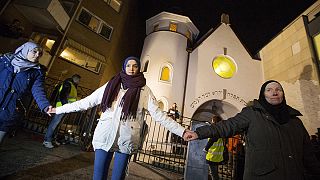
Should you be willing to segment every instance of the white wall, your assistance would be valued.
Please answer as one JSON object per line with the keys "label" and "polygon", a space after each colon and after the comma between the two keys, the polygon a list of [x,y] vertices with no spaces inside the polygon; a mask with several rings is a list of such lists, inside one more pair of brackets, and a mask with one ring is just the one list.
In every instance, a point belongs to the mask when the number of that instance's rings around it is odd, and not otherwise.
{"label": "white wall", "polygon": [[[144,74],[147,80],[147,85],[150,87],[157,99],[161,97],[167,99],[170,107],[174,102],[177,103],[178,108],[181,112],[182,103],[183,99],[184,86],[186,73],[187,59],[188,54],[186,50],[187,42],[187,38],[177,33],[168,31],[159,31],[150,34],[146,37],[141,57],[142,61],[142,67],[144,67],[144,64],[148,59],[149,61],[148,71]],[[173,69],[172,83],[168,83],[160,81],[160,73],[162,65],[168,63],[172,65]]]}
{"label": "white wall", "polygon": [[[252,59],[232,30],[228,25],[222,24],[218,29],[211,34],[200,46],[191,53],[190,58],[187,86],[186,102],[184,115],[190,117],[191,117],[197,108],[202,104],[212,99],[222,100],[233,105],[240,110],[245,106],[246,102],[258,97],[259,91],[263,81],[262,69],[261,62]],[[218,76],[214,71],[212,67],[212,62],[215,56],[224,53],[223,48],[227,47],[227,55],[231,56],[236,62],[238,71],[231,79],[224,79]],[[223,89],[226,89],[225,98],[223,100]]]}

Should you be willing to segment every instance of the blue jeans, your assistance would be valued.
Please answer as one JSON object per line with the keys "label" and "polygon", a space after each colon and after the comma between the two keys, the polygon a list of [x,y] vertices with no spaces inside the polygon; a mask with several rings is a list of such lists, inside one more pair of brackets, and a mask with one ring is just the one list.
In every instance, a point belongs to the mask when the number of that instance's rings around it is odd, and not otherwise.
{"label": "blue jeans", "polygon": [[65,114],[55,114],[50,123],[47,129],[47,131],[44,137],[44,141],[51,142],[52,142],[54,131],[55,133],[55,130],[61,121],[64,115]]}
{"label": "blue jeans", "polygon": [[213,180],[219,180],[220,179],[218,173],[218,167],[219,163],[207,161],[208,162],[212,177]]}
{"label": "blue jeans", "polygon": [[[100,149],[96,149],[95,151],[94,170],[93,180],[106,180],[108,176],[108,172],[111,161],[114,153],[112,152],[108,152]],[[125,177],[125,173],[128,162],[130,156],[131,155],[118,152],[115,152],[114,163],[113,169],[112,172],[112,176],[111,180],[123,180]]]}

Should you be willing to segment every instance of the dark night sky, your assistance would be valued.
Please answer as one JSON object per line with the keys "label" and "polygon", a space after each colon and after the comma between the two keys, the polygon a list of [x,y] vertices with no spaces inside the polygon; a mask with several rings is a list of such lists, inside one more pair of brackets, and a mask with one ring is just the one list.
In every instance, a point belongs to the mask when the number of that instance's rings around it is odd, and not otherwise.
{"label": "dark night sky", "polygon": [[293,20],[303,12],[317,0],[140,0],[141,4],[140,13],[141,17],[144,21],[149,18],[163,11],[184,15],[189,17],[199,30],[200,32],[198,39],[212,28],[216,28],[220,23],[220,17],[223,12],[229,14],[231,26],[240,39],[251,53],[251,54],[255,54],[277,34]]}

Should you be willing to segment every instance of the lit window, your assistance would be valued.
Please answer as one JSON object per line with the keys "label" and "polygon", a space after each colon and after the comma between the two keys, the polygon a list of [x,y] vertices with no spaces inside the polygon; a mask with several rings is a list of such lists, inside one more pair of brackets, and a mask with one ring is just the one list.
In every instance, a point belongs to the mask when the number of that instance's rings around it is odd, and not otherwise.
{"label": "lit window", "polygon": [[158,101],[159,109],[160,107],[161,111],[164,111],[164,103],[162,101]]}
{"label": "lit window", "polygon": [[229,78],[233,77],[236,72],[236,65],[232,59],[231,57],[224,55],[220,55],[216,57],[215,57],[212,63],[212,66],[214,70],[220,77],[225,78]]}
{"label": "lit window", "polygon": [[173,23],[170,23],[170,25],[169,30],[175,32],[177,31],[177,24]]}
{"label": "lit window", "polygon": [[50,35],[36,32],[33,32],[30,38],[35,42],[38,44],[40,44],[43,48],[44,51],[50,52],[56,40],[53,38],[56,38]]}
{"label": "lit window", "polygon": [[318,60],[320,60],[320,33],[318,34],[313,38],[316,52],[318,56]]}
{"label": "lit window", "polygon": [[[86,69],[96,73],[99,73],[100,69],[102,65],[101,61],[103,61],[103,56],[86,47],[76,43],[76,42],[70,40],[70,43],[68,39],[68,43],[65,48],[60,55],[61,58],[79,66]],[[81,49],[85,51],[83,51],[79,50]]]}
{"label": "lit window", "polygon": [[108,40],[110,40],[112,35],[113,29],[112,27],[98,17],[94,15],[94,14],[83,8],[81,11],[80,15],[78,17],[78,21],[82,24],[100,35]]}
{"label": "lit window", "polygon": [[47,39],[46,42],[46,44],[45,44],[47,48],[51,50],[52,47],[55,42],[55,40],[49,39]]}
{"label": "lit window", "polygon": [[160,80],[165,81],[170,81],[170,69],[168,67],[164,66],[165,67],[162,67],[161,73]]}
{"label": "lit window", "polygon": [[191,32],[188,30],[187,29],[186,36],[187,38],[191,40]]}
{"label": "lit window", "polygon": [[119,12],[121,8],[122,2],[122,0],[104,0],[106,3],[116,11]]}
{"label": "lit window", "polygon": [[97,31],[98,27],[100,22],[98,18],[94,17],[94,16],[84,9],[83,8],[80,14],[78,19],[81,23],[85,25],[94,31]]}

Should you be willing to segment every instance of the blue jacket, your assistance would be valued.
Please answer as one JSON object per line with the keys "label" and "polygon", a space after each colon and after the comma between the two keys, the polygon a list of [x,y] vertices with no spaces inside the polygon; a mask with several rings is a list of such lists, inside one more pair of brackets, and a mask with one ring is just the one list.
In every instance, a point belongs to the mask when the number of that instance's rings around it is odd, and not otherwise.
{"label": "blue jacket", "polygon": [[4,131],[6,132],[15,124],[15,120],[13,117],[15,112],[17,100],[27,93],[31,91],[34,98],[37,103],[39,108],[43,111],[50,105],[49,101],[47,100],[46,95],[43,84],[44,84],[44,75],[42,70],[38,69],[31,69],[24,71],[20,72],[16,74],[13,71],[13,67],[9,59],[5,56],[0,56],[0,131]]}

